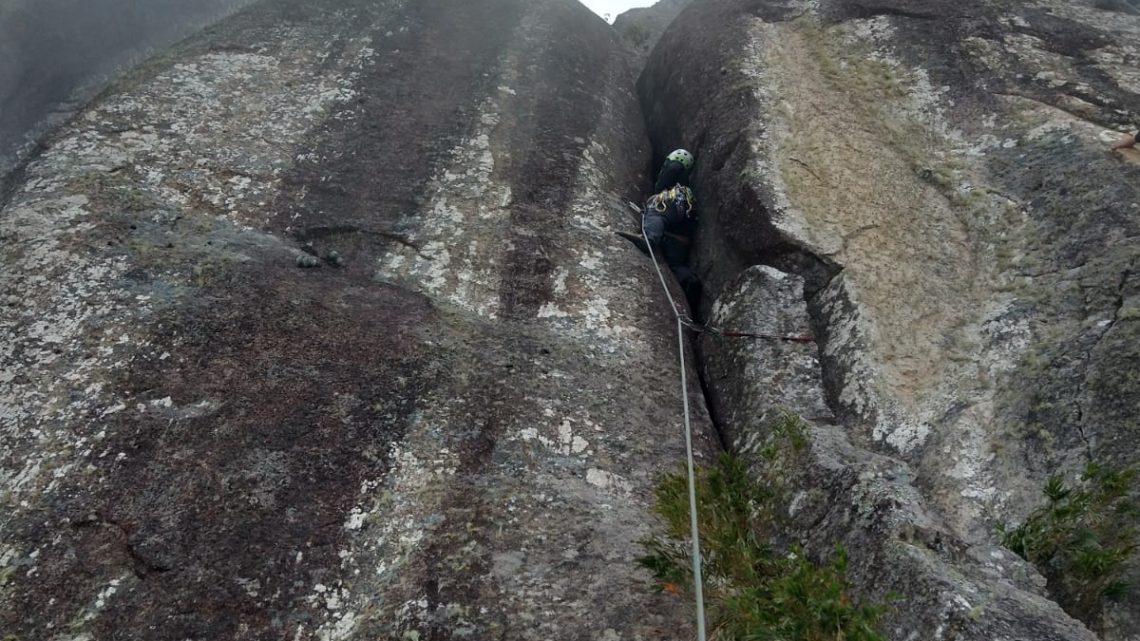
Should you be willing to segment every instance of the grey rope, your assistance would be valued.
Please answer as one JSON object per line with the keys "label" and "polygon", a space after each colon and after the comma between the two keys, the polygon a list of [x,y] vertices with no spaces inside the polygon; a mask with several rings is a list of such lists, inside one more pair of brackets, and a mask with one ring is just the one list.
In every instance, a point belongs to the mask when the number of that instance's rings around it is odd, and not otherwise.
{"label": "grey rope", "polygon": [[703,596],[703,586],[699,537],[692,435],[688,397],[684,337],[685,317],[679,310],[672,296],[657,260],[651,243],[645,229],[644,210],[640,210],[642,215],[641,232],[653,264],[677,322],[677,331],[684,419],[684,428],[686,448],[692,548],[691,552],[696,606],[698,641],[706,641],[705,618]]}

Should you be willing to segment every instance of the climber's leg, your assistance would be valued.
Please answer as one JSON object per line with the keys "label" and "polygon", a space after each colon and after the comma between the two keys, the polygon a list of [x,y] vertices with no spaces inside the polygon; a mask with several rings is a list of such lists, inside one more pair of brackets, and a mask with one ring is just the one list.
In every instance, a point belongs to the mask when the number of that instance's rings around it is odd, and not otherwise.
{"label": "climber's leg", "polygon": [[694,320],[699,312],[699,304],[702,291],[702,284],[696,272],[688,266],[689,244],[681,239],[676,237],[666,235],[662,244],[662,251],[666,262],[672,271],[685,294]]}

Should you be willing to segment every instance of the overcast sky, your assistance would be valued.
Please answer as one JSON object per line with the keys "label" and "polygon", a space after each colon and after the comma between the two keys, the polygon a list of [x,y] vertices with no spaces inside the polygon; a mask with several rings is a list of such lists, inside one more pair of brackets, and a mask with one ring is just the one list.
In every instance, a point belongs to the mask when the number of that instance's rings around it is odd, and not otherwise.
{"label": "overcast sky", "polygon": [[655,4],[656,0],[578,0],[596,13],[603,16],[609,14],[609,21],[611,22],[621,13],[629,9],[639,7],[646,7]]}

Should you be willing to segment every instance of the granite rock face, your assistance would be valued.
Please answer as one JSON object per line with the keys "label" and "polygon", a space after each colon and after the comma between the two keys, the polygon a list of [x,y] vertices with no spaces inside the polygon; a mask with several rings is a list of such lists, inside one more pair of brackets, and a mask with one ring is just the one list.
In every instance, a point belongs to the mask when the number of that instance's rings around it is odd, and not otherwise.
{"label": "granite rock face", "polygon": [[[647,258],[613,232],[637,229],[624,202],[640,197],[657,158],[678,145],[694,150],[702,221],[693,261],[707,285],[701,316],[720,329],[767,336],[814,335],[815,343],[703,334],[694,345],[707,396],[690,389],[702,458],[724,443],[751,460],[758,482],[780,481],[786,516],[781,533],[820,557],[842,542],[859,595],[899,594],[885,630],[892,640],[1136,640],[1136,596],[1076,620],[1059,608],[1040,573],[997,544],[995,525],[1025,518],[1050,473],[1075,477],[1086,462],[1137,464],[1140,153],[1110,154],[1108,143],[1136,125],[1140,21],[1112,2],[673,0],[620,17],[614,30],[571,0],[269,0],[252,6],[135,70],[52,134],[8,179],[0,208],[0,638],[64,641],[226,639],[586,639],[603,641],[693,638],[690,604],[662,592],[636,566],[656,478],[683,458],[674,319]],[[771,464],[761,452],[784,411],[807,419],[808,446]]]}
{"label": "granite rock face", "polygon": [[619,15],[615,21],[613,27],[633,50],[637,55],[639,62],[644,63],[644,60],[652,50],[663,33],[691,0],[660,0],[649,7],[631,9]]}
{"label": "granite rock face", "polygon": [[0,5],[0,178],[8,173],[33,149],[38,138],[51,128],[68,120],[92,97],[125,68],[248,4],[252,0],[200,0],[193,2],[174,0],[144,0],[126,3],[115,0],[9,0]]}
{"label": "granite rock face", "polygon": [[[262,2],[138,69],[53,135],[16,177],[0,212],[3,369],[0,386],[0,630],[16,639],[667,639],[689,635],[690,607],[655,589],[632,561],[653,524],[647,510],[655,477],[684,457],[673,324],[650,264],[613,230],[634,228],[624,203],[641,190],[649,155],[630,62],[615,32],[575,2],[539,0],[280,2]],[[712,448],[711,423],[699,415],[701,451]]]}
{"label": "granite rock face", "polygon": [[[896,638],[1069,639],[1093,637],[1047,601],[1042,579],[995,544],[995,525],[1019,522],[1041,500],[1040,489],[1051,472],[1075,478],[1088,460],[1118,467],[1134,464],[1140,382],[1135,378],[1140,328],[1132,310],[1140,217],[1136,153],[1112,154],[1107,146],[1137,125],[1135,57],[1140,50],[1140,19],[1096,3],[918,2],[695,0],[663,35],[638,83],[656,153],[686,145],[699,155],[694,183],[704,212],[694,262],[707,283],[706,313],[730,330],[810,324],[818,334],[818,353],[801,355],[789,346],[744,346],[703,338],[706,380],[722,431],[741,450],[763,435],[765,415],[784,405],[814,421],[812,450],[800,473],[789,526],[823,550],[838,539],[857,551],[863,584],[870,593],[894,590],[916,600],[891,616]],[[1078,613],[1106,639],[1136,639],[1136,595],[1097,613]],[[788,296],[786,282],[797,277],[804,294]],[[818,359],[817,379],[806,380],[811,355]]]}

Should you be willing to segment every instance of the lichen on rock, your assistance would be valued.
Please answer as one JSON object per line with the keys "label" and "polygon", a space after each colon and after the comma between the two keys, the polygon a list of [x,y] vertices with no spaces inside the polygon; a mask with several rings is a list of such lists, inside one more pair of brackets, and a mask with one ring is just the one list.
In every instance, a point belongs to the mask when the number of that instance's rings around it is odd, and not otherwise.
{"label": "lichen on rock", "polygon": [[[817,490],[844,467],[859,471],[880,455],[892,461],[890,509],[868,505],[869,489],[829,495],[824,504],[846,505],[850,517],[868,510],[887,515],[888,531],[912,519],[946,546],[971,552],[950,554],[900,573],[907,578],[957,575],[937,592],[962,595],[974,614],[934,622],[939,606],[900,608],[894,616],[899,629],[974,637],[1074,638],[1088,635],[1047,600],[1042,581],[1017,582],[1023,593],[985,585],[1026,568],[987,561],[996,523],[1027,512],[1043,479],[1058,469],[1077,474],[1089,458],[1116,466],[1135,464],[1134,457],[1102,447],[1134,433],[1114,400],[1109,420],[1102,388],[1110,386],[1116,399],[1136,397],[1124,373],[1133,351],[1116,344],[1121,360],[1092,355],[1121,326],[1117,311],[1131,287],[1134,233],[1123,215],[1133,200],[1132,164],[1106,150],[1113,133],[1136,127],[1119,64],[1136,45],[1135,21],[1079,3],[931,5],[901,1],[873,6],[844,0],[816,3],[697,0],[666,30],[638,83],[655,147],[692,146],[699,157],[694,186],[704,200],[695,264],[708,283],[707,308],[716,319],[739,301],[743,280],[760,285],[786,319],[809,316],[819,339],[818,382],[809,384],[785,370],[797,361],[768,348],[704,339],[705,376],[722,432],[743,443],[764,426],[758,418],[778,405],[804,406],[803,398],[823,393],[831,416],[818,412],[815,443],[802,488]],[[1108,606],[1102,626],[1097,615],[1074,612],[1108,638],[1127,638],[1128,605]],[[763,264],[803,278],[803,303],[790,300],[752,270]],[[849,538],[866,526],[867,541],[846,541],[848,550],[884,549],[893,536],[864,521],[844,521]],[[885,551],[864,563],[870,588],[910,561]],[[731,315],[755,332],[771,327],[773,311],[757,306],[750,316]],[[792,530],[822,546],[828,528]],[[1000,606],[978,606],[976,595],[1001,593]],[[915,604],[929,596],[925,588],[907,589]],[[718,47],[698,53],[696,43],[716,40]]]}
{"label": "lichen on rock", "polygon": [[[4,343],[3,408],[0,628],[20,638],[105,638],[145,629],[148,638],[657,638],[685,629],[687,617],[651,590],[631,560],[651,524],[646,515],[654,475],[682,455],[670,322],[648,264],[610,232],[631,225],[623,203],[634,196],[647,153],[630,60],[613,33],[574,2],[549,1],[261,3],[138,68],[51,137],[23,170],[0,215],[4,247]],[[712,440],[707,420],[697,417],[705,452]]]}

